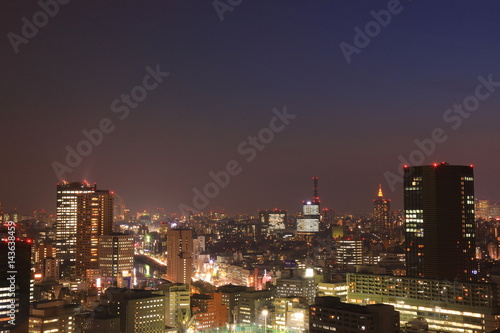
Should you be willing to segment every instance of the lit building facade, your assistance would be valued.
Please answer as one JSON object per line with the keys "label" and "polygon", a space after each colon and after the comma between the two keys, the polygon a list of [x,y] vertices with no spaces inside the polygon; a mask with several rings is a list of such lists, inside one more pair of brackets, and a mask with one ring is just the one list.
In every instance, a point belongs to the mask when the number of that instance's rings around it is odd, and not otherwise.
{"label": "lit building facade", "polygon": [[275,209],[273,210],[263,210],[259,211],[259,219],[263,227],[263,229],[267,229],[267,235],[278,232],[285,230],[288,219],[287,215],[288,215],[286,210],[281,210]]}
{"label": "lit building facade", "polygon": [[222,297],[222,293],[216,292],[209,295],[204,295],[196,294],[191,296],[192,313],[196,316],[196,329],[202,331],[200,330],[212,329],[221,327],[225,327],[228,322],[228,305],[224,304]]}
{"label": "lit building facade", "polygon": [[297,233],[307,235],[316,233],[320,231],[320,223],[321,217],[320,204],[320,200],[318,194],[318,177],[313,177],[313,181],[314,185],[313,190],[313,199],[310,201],[303,201],[303,209],[300,218],[297,218]]}
{"label": "lit building facade", "polygon": [[248,288],[246,286],[232,285],[227,285],[217,288],[222,294],[222,303],[228,306],[228,321],[231,325],[236,322],[237,311],[237,307],[239,300],[241,296],[241,293],[247,291]]}
{"label": "lit building facade", "polygon": [[240,297],[237,308],[237,324],[254,324],[258,323],[263,324],[265,320],[264,321],[264,316],[263,311],[272,307],[273,293],[271,290],[261,290],[257,291],[248,291],[242,292]]}
{"label": "lit building facade", "polygon": [[336,240],[335,244],[336,252],[336,263],[342,267],[350,265],[359,265],[363,264],[363,240],[355,240],[348,238],[344,239],[340,239]]}
{"label": "lit building facade", "polygon": [[158,289],[163,291],[165,295],[165,325],[172,327],[179,327],[188,321],[191,317],[190,294],[190,288],[188,284],[173,283],[175,284],[168,283],[158,286]]}
{"label": "lit building facade", "polygon": [[193,270],[193,258],[194,254],[193,249],[193,239],[192,230],[186,229],[171,229],[167,231],[167,280],[178,283],[190,284]]}
{"label": "lit building facade", "polygon": [[76,272],[77,246],[77,231],[78,209],[78,194],[85,194],[95,192],[95,184],[91,185],[86,182],[75,182],[71,183],[65,182],[57,185],[57,199],[56,238],[57,258],[60,263],[60,272],[62,277],[68,277]]}
{"label": "lit building facade", "polygon": [[99,268],[99,237],[103,235],[108,235],[112,233],[113,223],[113,195],[108,191],[96,191],[92,193],[82,193],[77,196],[77,223],[76,246],[76,274],[81,275],[86,274],[87,270],[95,270]]}
{"label": "lit building facade", "polygon": [[384,198],[381,185],[380,184],[377,198],[373,202],[373,213],[375,225],[376,229],[380,230],[383,229],[393,229],[394,226],[391,219],[391,215],[390,206],[391,200]]}
{"label": "lit building facade", "polygon": [[110,278],[116,282],[121,278],[125,277],[132,276],[134,268],[134,238],[132,235],[118,234],[112,234],[106,235],[99,236],[99,268],[101,269],[101,273],[104,278]]}
{"label": "lit building facade", "polygon": [[161,291],[152,291],[135,289],[115,288],[108,288],[105,293],[106,298],[112,314],[120,318],[120,329],[122,333],[165,333],[165,297]]}
{"label": "lit building facade", "polygon": [[346,282],[340,282],[332,283],[320,282],[319,284],[318,282],[317,292],[317,296],[321,297],[328,296],[337,297],[341,299],[341,301],[345,301],[347,297],[347,292],[348,288]]}
{"label": "lit building facade", "polygon": [[381,303],[391,305],[400,313],[401,326],[418,317],[422,317],[429,323],[429,329],[437,331],[448,332],[480,333],[489,332],[500,327],[500,312],[498,306],[497,286],[494,284],[427,279],[423,278],[365,274],[348,274],[347,278],[348,288],[348,294],[347,299],[349,303],[364,304],[372,304]]}
{"label": "lit building facade", "polygon": [[314,278],[291,277],[289,278],[282,278],[277,280],[276,287],[276,298],[293,297],[304,297],[308,305],[313,304],[316,296],[316,292],[317,286]]}
{"label": "lit building facade", "polygon": [[273,301],[274,307],[274,313],[273,328],[279,331],[283,331],[290,330],[294,332],[304,332],[308,330],[309,326],[309,309],[305,298],[301,297],[287,297],[283,298],[277,298]]}

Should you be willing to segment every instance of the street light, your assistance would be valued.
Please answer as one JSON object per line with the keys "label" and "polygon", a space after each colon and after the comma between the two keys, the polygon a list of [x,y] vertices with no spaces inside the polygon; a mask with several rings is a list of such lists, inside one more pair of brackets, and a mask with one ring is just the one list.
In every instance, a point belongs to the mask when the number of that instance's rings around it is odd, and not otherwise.
{"label": "street light", "polygon": [[264,309],[262,312],[263,317],[264,315],[264,332],[267,332],[267,317],[269,313],[267,309]]}

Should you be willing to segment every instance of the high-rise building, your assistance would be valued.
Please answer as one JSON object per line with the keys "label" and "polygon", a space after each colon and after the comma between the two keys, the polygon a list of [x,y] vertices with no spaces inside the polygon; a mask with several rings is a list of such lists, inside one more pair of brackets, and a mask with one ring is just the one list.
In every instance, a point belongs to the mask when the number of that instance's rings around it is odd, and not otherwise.
{"label": "high-rise building", "polygon": [[57,207],[56,238],[57,258],[60,262],[60,272],[62,277],[68,277],[73,274],[84,275],[86,269],[98,269],[98,237],[112,232],[113,212],[113,195],[108,191],[97,190],[95,186],[85,182],[65,182],[57,186]]}
{"label": "high-rise building", "polygon": [[374,209],[373,214],[374,218],[375,226],[378,230],[385,229],[393,229],[393,224],[391,220],[391,216],[390,207],[391,199],[385,199],[383,193],[381,185],[380,184],[377,197],[374,201]]}
{"label": "high-rise building", "polygon": [[57,208],[56,231],[56,238],[57,258],[60,263],[60,272],[63,277],[69,276],[76,271],[77,226],[78,214],[77,208],[78,204],[78,194],[91,193],[95,192],[95,185],[91,185],[86,182],[75,182],[71,183],[65,182],[57,185]]}
{"label": "high-rise building", "polygon": [[407,276],[437,279],[449,279],[472,280],[476,273],[474,260],[475,256],[474,188],[473,166],[456,166],[443,162],[427,166],[404,167],[404,199]]}
{"label": "high-rise building", "polygon": [[77,196],[77,224],[76,247],[77,253],[76,272],[79,276],[85,274],[87,270],[94,270],[99,268],[99,237],[103,235],[108,235],[112,233],[113,217],[113,194],[108,191],[98,190],[92,193],[83,193]]}
{"label": "high-rise building", "polygon": [[193,268],[193,239],[192,230],[186,229],[171,229],[167,231],[167,279],[173,282],[178,283],[190,284]]}
{"label": "high-rise building", "polygon": [[135,236],[117,233],[99,236],[99,266],[102,275],[105,279],[109,278],[118,286],[120,286],[119,280],[122,278],[127,277],[132,275],[134,268],[134,237]]}

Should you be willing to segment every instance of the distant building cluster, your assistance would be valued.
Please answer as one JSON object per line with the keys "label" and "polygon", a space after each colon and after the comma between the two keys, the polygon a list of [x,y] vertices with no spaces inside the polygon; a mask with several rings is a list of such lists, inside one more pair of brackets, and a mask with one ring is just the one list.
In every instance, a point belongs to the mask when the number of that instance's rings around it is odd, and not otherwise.
{"label": "distant building cluster", "polygon": [[500,329],[499,285],[500,281],[500,208],[494,201],[475,199],[473,166],[448,165],[444,162],[423,166],[404,166],[403,187],[404,210],[395,210],[381,188],[374,192],[373,210],[364,214],[338,214],[334,209],[323,207],[318,194],[319,178],[313,177],[313,197],[297,205],[296,214],[280,208],[262,209],[253,215],[229,214],[220,210],[182,216],[160,208],[132,213],[121,198],[88,182],[65,182],[57,186],[55,216],[41,209],[26,217],[15,211],[5,214],[0,204],[1,229],[0,256],[6,265],[0,266],[0,332],[44,333],[55,332],[121,333],[136,332],[152,333],[177,332],[333,332],[394,333],[433,332],[490,333]]}

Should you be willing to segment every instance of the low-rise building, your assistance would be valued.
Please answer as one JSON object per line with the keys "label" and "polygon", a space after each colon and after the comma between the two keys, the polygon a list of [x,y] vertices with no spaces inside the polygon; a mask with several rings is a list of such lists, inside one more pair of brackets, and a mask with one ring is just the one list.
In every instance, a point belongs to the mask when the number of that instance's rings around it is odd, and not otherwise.
{"label": "low-rise building", "polygon": [[327,296],[329,297],[318,297],[315,304],[310,306],[309,333],[338,332],[361,333],[400,333],[400,324],[399,313],[395,311],[393,306],[381,304],[377,304],[364,306],[360,305],[345,303],[340,300],[340,298]]}

